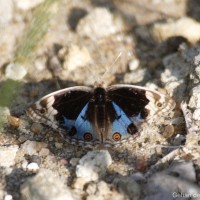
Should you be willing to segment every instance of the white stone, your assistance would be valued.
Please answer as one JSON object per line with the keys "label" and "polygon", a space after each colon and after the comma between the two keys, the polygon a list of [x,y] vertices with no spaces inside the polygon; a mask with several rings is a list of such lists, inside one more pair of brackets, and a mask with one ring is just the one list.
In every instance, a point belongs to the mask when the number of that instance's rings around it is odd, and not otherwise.
{"label": "white stone", "polygon": [[13,200],[13,199],[12,195],[7,194],[4,198],[4,200]]}
{"label": "white stone", "polygon": [[200,79],[200,66],[197,66],[195,69],[195,71],[199,79]]}
{"label": "white stone", "polygon": [[65,185],[61,178],[59,178],[56,173],[49,170],[41,169],[40,170],[35,176],[30,178],[25,181],[21,187],[21,191],[22,199],[25,200],[48,200],[74,200],[71,193],[70,189]]}
{"label": "white stone", "polygon": [[152,29],[152,36],[157,40],[161,40],[163,41],[170,37],[177,36],[183,36],[183,37],[188,39],[191,43],[196,43],[200,38],[199,34],[200,30],[200,23],[197,21],[191,18],[187,17],[183,17],[175,21],[170,21],[166,23],[155,23],[154,27]]}
{"label": "white stone", "polygon": [[104,8],[97,8],[93,10],[93,11],[83,18],[82,18],[78,24],[77,29],[78,34],[85,37],[88,37],[94,40],[108,36],[117,32],[123,29],[123,22],[118,19],[115,20],[113,15],[112,15],[110,11]]}
{"label": "white stone", "polygon": [[22,152],[23,150],[25,154],[32,155],[37,155],[39,151],[43,148],[46,148],[47,146],[47,144],[41,142],[37,142],[28,140],[21,145]]}
{"label": "white stone", "polygon": [[26,170],[28,165],[28,161],[27,160],[23,160],[22,164],[22,168],[25,170]]}
{"label": "white stone", "polygon": [[35,1],[29,0],[14,0],[16,7],[23,10],[27,10],[32,9],[42,3],[44,0],[33,0]]}
{"label": "white stone", "polygon": [[25,154],[32,155],[38,154],[37,153],[36,146],[36,142],[35,141],[31,141],[27,140],[26,142],[21,145],[21,149],[23,150]]}
{"label": "white stone", "polygon": [[200,120],[200,108],[198,108],[194,111],[193,115],[193,119],[196,120]]}
{"label": "white stone", "polygon": [[124,77],[124,82],[127,83],[137,83],[143,81],[146,71],[146,69],[138,69],[135,71],[131,71],[130,73],[126,73]]}
{"label": "white stone", "polygon": [[112,163],[112,159],[108,151],[106,150],[102,150],[98,151],[91,151],[89,152],[79,160],[79,163],[76,168],[76,173],[77,177],[81,177],[86,179],[89,181],[93,180],[98,180],[98,178],[105,174],[107,167]]}
{"label": "white stone", "polygon": [[13,0],[0,0],[0,25],[4,25],[9,23],[12,20],[13,16]]}
{"label": "white stone", "polygon": [[39,167],[37,163],[33,162],[34,163],[30,163],[27,165],[27,169],[30,171],[36,171],[40,168]]}
{"label": "white stone", "polygon": [[10,146],[0,146],[0,166],[3,167],[9,167],[15,164],[15,160],[16,154],[19,148],[18,145],[14,145]]}
{"label": "white stone", "polygon": [[194,108],[200,108],[200,94],[199,96],[200,92],[200,85],[198,85],[192,89],[192,95],[189,102],[189,107]]}
{"label": "white stone", "polygon": [[83,190],[85,184],[88,183],[88,182],[89,181],[84,178],[75,178],[74,180],[73,187],[74,189]]}
{"label": "white stone", "polygon": [[129,70],[133,71],[137,69],[138,68],[140,63],[138,59],[134,59],[130,61],[129,64]]}
{"label": "white stone", "polygon": [[71,45],[68,50],[66,55],[64,56],[64,60],[63,67],[68,70],[71,71],[75,70],[79,67],[80,67],[86,66],[92,63],[92,59],[89,52],[86,47],[81,48],[81,47],[75,45]]}
{"label": "white stone", "polygon": [[5,73],[6,78],[12,79],[15,80],[21,80],[27,73],[27,71],[25,67],[19,64],[13,63],[9,63],[11,64],[8,64],[6,68]]}

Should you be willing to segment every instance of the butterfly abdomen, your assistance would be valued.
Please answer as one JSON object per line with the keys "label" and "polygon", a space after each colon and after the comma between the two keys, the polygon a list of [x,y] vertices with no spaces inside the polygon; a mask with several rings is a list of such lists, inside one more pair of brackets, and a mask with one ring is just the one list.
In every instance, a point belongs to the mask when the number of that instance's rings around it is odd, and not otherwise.
{"label": "butterfly abdomen", "polygon": [[102,144],[103,143],[103,139],[105,134],[107,131],[107,125],[106,108],[106,91],[105,89],[101,87],[98,87],[94,89],[94,112],[94,117],[95,125],[96,129],[100,136],[101,140]]}

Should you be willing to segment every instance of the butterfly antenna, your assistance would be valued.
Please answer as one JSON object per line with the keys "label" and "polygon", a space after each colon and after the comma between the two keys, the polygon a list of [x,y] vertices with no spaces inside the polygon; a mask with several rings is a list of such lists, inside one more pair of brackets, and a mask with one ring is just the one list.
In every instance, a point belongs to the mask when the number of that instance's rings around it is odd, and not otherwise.
{"label": "butterfly antenna", "polygon": [[[110,74],[114,74],[116,71],[116,68],[114,68],[115,67],[114,66],[122,55],[122,52],[120,52],[114,61],[111,65],[106,67],[106,70],[102,76],[101,79],[104,80],[104,79],[108,73]],[[114,72],[113,68],[114,70],[115,69],[115,70]]]}

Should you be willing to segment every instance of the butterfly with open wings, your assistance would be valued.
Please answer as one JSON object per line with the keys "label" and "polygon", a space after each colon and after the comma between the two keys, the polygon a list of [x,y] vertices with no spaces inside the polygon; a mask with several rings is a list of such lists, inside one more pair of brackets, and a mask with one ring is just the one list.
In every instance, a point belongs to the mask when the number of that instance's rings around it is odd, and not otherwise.
{"label": "butterfly with open wings", "polygon": [[30,107],[27,111],[28,116],[34,120],[34,121],[42,123],[51,127],[55,130],[59,132],[66,141],[72,144],[76,144],[88,147],[99,146],[111,147],[112,146],[119,146],[125,142],[134,140],[140,134],[142,123],[146,122],[157,114],[160,113],[164,113],[174,108],[174,102],[169,96],[143,87],[132,85],[120,84],[104,87],[103,84],[98,84],[94,87],[78,86],[62,89],[47,95],[42,98]]}

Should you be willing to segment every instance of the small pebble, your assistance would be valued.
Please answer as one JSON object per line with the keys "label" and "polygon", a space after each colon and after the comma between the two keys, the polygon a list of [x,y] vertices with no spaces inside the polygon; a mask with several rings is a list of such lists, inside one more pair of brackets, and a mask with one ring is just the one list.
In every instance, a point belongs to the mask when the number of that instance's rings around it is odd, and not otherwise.
{"label": "small pebble", "polygon": [[45,0],[36,0],[32,1],[28,0],[14,0],[15,4],[18,9],[24,10],[26,11],[34,8],[43,2]]}
{"label": "small pebble", "polygon": [[47,146],[47,144],[42,142],[37,142],[28,140],[22,144],[20,149],[24,151],[24,154],[31,155],[37,155],[39,151],[43,148],[46,148]]}
{"label": "small pebble", "polygon": [[128,65],[129,65],[129,69],[130,71],[134,71],[134,70],[138,69],[139,65],[140,64],[138,59],[134,59],[130,61]]}
{"label": "small pebble", "polygon": [[146,69],[138,69],[135,71],[131,71],[130,73],[126,73],[124,77],[124,82],[129,83],[137,83],[143,81],[144,75],[145,77]]}
{"label": "small pebble", "polygon": [[60,158],[59,163],[61,166],[66,166],[68,163],[69,162],[65,159],[61,159]]}
{"label": "small pebble", "polygon": [[156,155],[162,155],[163,151],[161,145],[160,147],[159,145],[155,147],[155,151]]}
{"label": "small pebble", "polygon": [[33,123],[31,127],[31,131],[36,134],[38,134],[42,132],[43,128],[43,126],[39,123]]}
{"label": "small pebble", "polygon": [[49,149],[47,148],[42,148],[39,153],[39,156],[48,156],[50,153]]}
{"label": "small pebble", "polygon": [[27,165],[27,169],[30,171],[37,171],[39,168],[38,164],[34,162],[31,163]]}
{"label": "small pebble", "polygon": [[39,166],[41,162],[41,158],[40,157],[36,155],[32,155],[31,157],[30,155],[30,160],[29,158],[30,162],[35,163],[37,163]]}
{"label": "small pebble", "polygon": [[38,173],[36,175],[25,180],[25,182],[21,185],[20,189],[20,193],[22,197],[23,200],[31,200],[29,199],[36,200],[36,199],[43,200],[75,200],[72,196],[71,190],[66,186],[62,180],[55,172],[45,169],[40,169]]}
{"label": "small pebble", "polygon": [[[156,40],[161,40],[163,41],[170,37],[177,36],[182,36],[192,43],[196,43],[199,39],[200,25],[200,23],[192,18],[187,17],[183,17],[179,19],[174,21],[170,21],[163,23],[155,23],[152,29],[152,35],[155,39]],[[186,27],[188,28],[185,28]]]}
{"label": "small pebble", "polygon": [[198,108],[194,111],[193,115],[193,119],[196,120],[200,120],[200,108]]}
{"label": "small pebble", "polygon": [[20,119],[11,115],[8,115],[7,118],[8,122],[12,127],[17,128],[20,126]]}
{"label": "small pebble", "polygon": [[70,160],[70,163],[72,166],[76,166],[78,163],[80,159],[81,158],[73,158]]}
{"label": "small pebble", "polygon": [[91,182],[86,185],[85,188],[87,195],[87,199],[90,200],[94,200],[92,199],[99,200],[107,199],[116,200],[120,200],[131,199],[136,200],[136,198],[132,198],[134,196],[131,196],[131,198],[126,197],[128,196],[123,192],[121,192],[121,193],[117,191],[109,184],[103,181],[98,181],[100,182]]}
{"label": "small pebble", "polygon": [[174,137],[173,145],[182,145],[182,144],[186,139],[187,138],[183,135],[177,134],[175,138]]}
{"label": "small pebble", "polygon": [[[199,96],[200,92],[200,85],[195,86],[192,90],[192,95],[189,101],[189,107],[192,108],[200,108],[200,94]],[[199,111],[195,111],[198,113],[194,115],[196,116],[195,117],[199,118],[197,116]]]}
{"label": "small pebble", "polygon": [[12,195],[9,195],[9,194],[5,196],[4,199],[5,200],[13,200],[13,199]]}
{"label": "small pebble", "polygon": [[86,192],[89,194],[95,194],[96,190],[97,190],[97,186],[96,186],[95,182],[91,182],[87,187]]}
{"label": "small pebble", "polygon": [[22,167],[25,171],[26,170],[28,165],[28,161],[24,159],[22,163]]}
{"label": "small pebble", "polygon": [[120,31],[125,28],[125,24],[124,24],[122,19],[120,18],[115,18],[109,10],[104,8],[97,8],[80,20],[77,27],[77,33],[81,36],[88,37],[94,40],[96,40],[100,38],[106,37],[115,33],[118,31]]}
{"label": "small pebble", "polygon": [[92,59],[89,52],[86,47],[80,47],[76,45],[71,45],[68,49],[64,48],[59,51],[60,57],[64,60],[63,64],[63,68],[64,68],[70,71],[76,70],[79,66],[80,67],[86,66],[92,63]]}
{"label": "small pebble", "polygon": [[84,186],[88,181],[84,178],[78,178],[80,177],[76,178],[75,177],[72,187],[75,189],[83,190]]}
{"label": "small pebble", "polygon": [[21,80],[27,73],[27,71],[25,67],[20,64],[15,63],[11,63],[7,65],[5,70],[5,74],[6,78],[14,80]]}
{"label": "small pebble", "polygon": [[101,150],[99,151],[90,151],[84,156],[79,160],[79,163],[76,168],[76,176],[79,177],[84,178],[89,181],[93,180],[98,180],[98,178],[105,174],[107,167],[112,164],[112,160],[111,156],[107,150]]}
{"label": "small pebble", "polygon": [[20,143],[23,143],[28,140],[27,139],[26,137],[22,135],[22,136],[19,137],[18,140]]}
{"label": "small pebble", "polygon": [[4,25],[9,23],[12,20],[13,16],[13,1],[11,0],[0,0],[0,25]]}
{"label": "small pebble", "polygon": [[162,132],[163,137],[168,139],[169,138],[173,136],[174,132],[174,126],[169,124],[169,125],[166,126],[163,133]]}
{"label": "small pebble", "polygon": [[14,165],[15,163],[15,159],[17,152],[19,148],[19,146],[17,145],[13,145],[9,146],[0,146],[0,166],[3,167],[9,167]]}

